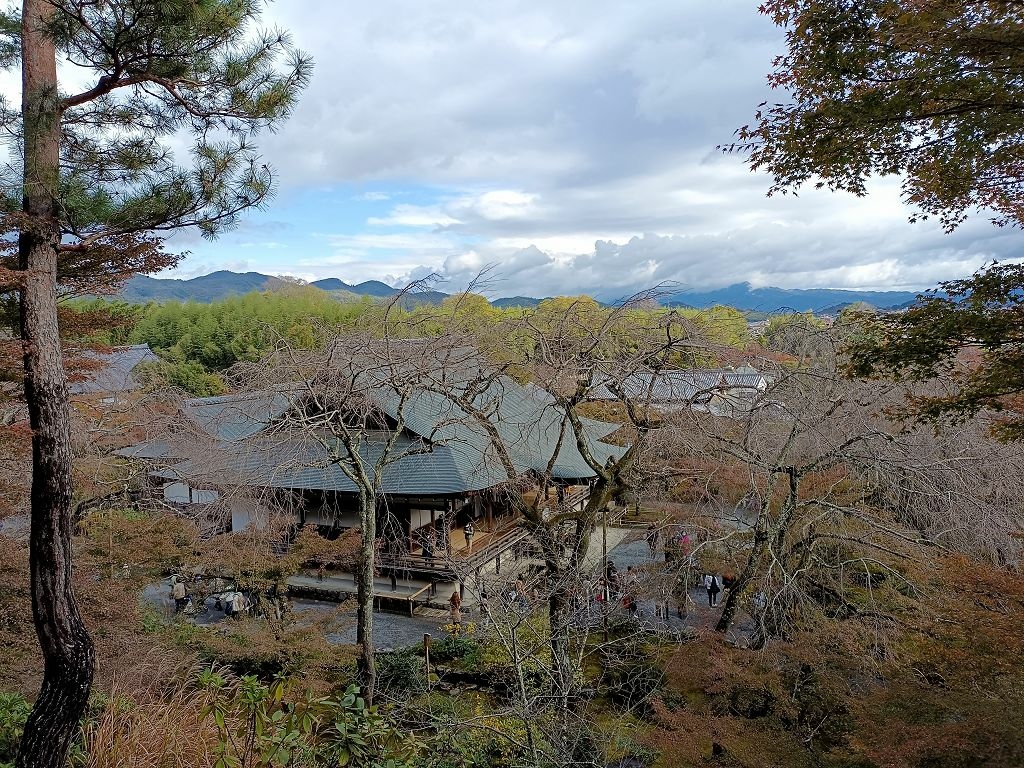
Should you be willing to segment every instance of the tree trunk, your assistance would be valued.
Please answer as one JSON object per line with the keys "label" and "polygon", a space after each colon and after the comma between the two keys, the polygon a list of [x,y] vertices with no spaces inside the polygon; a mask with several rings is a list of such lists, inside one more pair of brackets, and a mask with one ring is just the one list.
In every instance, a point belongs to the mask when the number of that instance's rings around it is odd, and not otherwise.
{"label": "tree trunk", "polygon": [[71,505],[72,497],[72,460],[68,390],[58,331],[56,274],[60,235],[55,198],[59,175],[60,122],[54,45],[45,30],[54,10],[47,0],[24,0],[23,11],[22,50],[24,142],[24,212],[28,215],[19,237],[19,266],[25,272],[20,301],[20,319],[24,351],[25,391],[33,435],[33,469],[31,495],[30,564],[34,621],[44,660],[43,683],[24,730],[16,763],[19,768],[63,768],[71,739],[86,708],[95,665],[93,646],[77,607],[72,587]]}
{"label": "tree trunk", "polygon": [[369,705],[373,702],[376,684],[376,675],[373,636],[373,612],[376,526],[376,501],[371,495],[360,492],[360,520],[362,541],[356,576],[357,590],[357,643],[360,647],[360,655],[358,665],[363,698]]}
{"label": "tree trunk", "polygon": [[754,525],[754,538],[746,565],[735,581],[723,605],[722,613],[715,627],[717,632],[727,632],[734,621],[741,597],[745,594],[747,588],[759,569],[769,537],[769,532],[768,528],[772,490],[769,488]]}
{"label": "tree trunk", "polygon": [[767,531],[758,530],[755,534],[755,538],[745,567],[732,586],[724,603],[722,613],[715,627],[717,632],[727,632],[735,619],[735,615],[738,609],[740,600],[759,568],[769,536]]}
{"label": "tree trunk", "polygon": [[[554,530],[547,528],[542,529],[549,588],[548,602],[550,637],[549,641],[552,658],[551,667],[554,697],[557,702],[560,745],[565,754],[570,754],[579,742],[578,735],[571,732],[572,698],[577,685],[575,671],[570,658],[570,626],[575,608],[572,598],[574,593],[582,588],[586,575],[581,571],[589,542],[589,532],[598,514],[607,504],[611,495],[609,483],[599,480],[588,501],[587,506],[576,521],[571,548],[567,558]],[[563,558],[567,562],[563,569],[560,564]]]}
{"label": "tree trunk", "polygon": [[[771,533],[768,527],[768,522],[772,492],[769,488],[755,524],[755,535],[746,566],[733,585],[724,604],[721,616],[715,627],[717,632],[727,632],[733,622],[741,598],[760,567]],[[788,478],[788,495],[774,530],[776,536],[783,536],[787,528],[798,503],[799,475],[795,467],[788,467],[784,470]]]}

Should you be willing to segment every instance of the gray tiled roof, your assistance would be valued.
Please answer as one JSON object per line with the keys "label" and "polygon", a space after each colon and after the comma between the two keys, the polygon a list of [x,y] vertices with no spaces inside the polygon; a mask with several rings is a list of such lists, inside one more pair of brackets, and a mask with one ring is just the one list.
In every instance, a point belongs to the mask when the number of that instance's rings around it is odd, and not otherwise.
{"label": "gray tiled roof", "polygon": [[[190,460],[154,474],[160,477],[192,479],[211,483],[275,488],[324,490],[354,494],[358,489],[339,464],[332,464],[324,447],[304,437],[278,439],[261,437],[224,446],[219,455]],[[415,452],[423,449],[422,441],[406,438],[394,446],[391,455],[394,459],[384,468],[381,478],[381,492],[390,495],[448,495],[491,487],[507,479],[500,467],[491,463],[474,461],[480,458],[456,445],[439,446],[426,453]],[[362,443],[359,450],[360,456],[372,479],[374,466],[384,450],[383,439],[370,439]],[[339,448],[337,455],[345,455],[344,449]]]}
{"label": "gray tiled roof", "polygon": [[[752,391],[763,389],[767,384],[767,380],[762,374],[709,369],[705,370],[676,370],[656,372],[641,372],[625,377],[621,383],[625,396],[638,400],[662,403],[689,401],[700,403],[707,401],[714,392],[729,389],[748,389]],[[602,382],[591,391],[591,398],[597,400],[617,399],[607,384]]]}
{"label": "gray tiled roof", "polygon": [[260,391],[251,393],[192,399],[184,402],[183,409],[193,422],[213,437],[224,440],[238,440],[254,435],[285,413],[292,405],[293,397],[285,391]]}
{"label": "gray tiled roof", "polygon": [[84,380],[69,383],[69,390],[72,395],[106,393],[117,393],[129,391],[139,386],[132,375],[133,370],[142,362],[157,362],[158,358],[146,344],[130,346],[113,348],[110,352],[103,353],[91,351],[84,352],[83,356],[100,364],[96,370],[90,372]]}
{"label": "gray tiled roof", "polygon": [[169,442],[158,440],[151,440],[115,451],[115,454],[126,458],[145,459],[151,460],[180,458],[180,450],[176,450]]}
{"label": "gray tiled roof", "polygon": [[[198,426],[219,441],[213,455],[187,461],[158,474],[162,477],[202,477],[214,481],[285,488],[314,488],[346,492],[357,490],[340,467],[330,465],[326,445],[300,433],[279,418],[302,399],[300,387],[290,393],[283,390],[187,401],[185,411]],[[509,474],[487,428],[455,404],[457,397],[431,390],[427,384],[409,394],[403,407],[394,388],[367,385],[380,410],[397,420],[401,408],[408,431],[391,455],[401,457],[382,472],[383,493],[407,495],[442,495],[483,489],[509,481]],[[580,452],[569,424],[562,433],[563,413],[554,404],[508,378],[499,376],[473,403],[474,409],[488,413],[488,421],[498,433],[516,475],[532,471],[544,472],[552,456],[557,453],[551,474],[557,479],[585,479],[595,474]],[[600,464],[625,452],[625,448],[600,441],[619,425],[584,419],[586,446]],[[367,437],[359,448],[365,466],[372,466],[382,451],[382,439]],[[411,449],[430,445],[430,451],[411,454]]]}
{"label": "gray tiled roof", "polygon": [[[557,478],[593,478],[594,473],[579,451],[571,427],[566,423],[562,433],[564,414],[560,408],[537,397],[535,392],[520,385],[510,378],[503,376],[495,379],[487,391],[477,396],[473,403],[474,408],[489,415],[488,421],[494,427],[514,466],[521,472],[531,471],[544,472],[552,456],[557,454],[551,473]],[[436,443],[466,446],[467,451],[481,457],[478,461],[500,464],[500,457],[487,430],[476,417],[461,409],[452,398],[437,392],[418,390],[407,400],[404,411],[406,423],[411,431]],[[603,464],[609,457],[621,455],[625,449],[600,441],[618,427],[587,419],[586,443],[597,461]],[[383,390],[378,400],[382,409],[394,418],[398,415],[397,395]]]}

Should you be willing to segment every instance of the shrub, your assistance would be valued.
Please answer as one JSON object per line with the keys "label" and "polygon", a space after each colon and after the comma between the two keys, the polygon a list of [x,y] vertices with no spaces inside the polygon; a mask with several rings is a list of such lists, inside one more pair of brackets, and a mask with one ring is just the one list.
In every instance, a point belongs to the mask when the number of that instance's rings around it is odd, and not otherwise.
{"label": "shrub", "polygon": [[424,661],[413,647],[386,653],[377,654],[377,676],[379,686],[384,690],[410,692],[418,692],[426,689],[426,683]]}
{"label": "shrub", "polygon": [[0,767],[13,762],[31,707],[21,695],[10,693],[0,693]]}
{"label": "shrub", "polygon": [[773,713],[775,706],[775,696],[767,687],[738,684],[729,689],[729,710],[732,714],[749,719],[754,719],[767,716]]}
{"label": "shrub", "polygon": [[663,682],[664,674],[657,655],[653,649],[642,643],[630,640],[611,643],[601,651],[601,662],[608,694],[612,701],[630,710],[635,709],[647,710],[650,697],[659,689]]}
{"label": "shrub", "polygon": [[462,658],[477,651],[479,644],[477,639],[464,635],[451,635],[431,645],[431,661],[444,662]]}
{"label": "shrub", "polygon": [[376,708],[366,704],[356,685],[350,685],[342,694],[321,698],[314,697],[310,691],[295,696],[292,679],[280,675],[268,685],[251,676],[237,677],[208,668],[198,674],[196,681],[207,700],[202,712],[204,719],[212,718],[217,730],[219,743],[215,749],[224,765],[295,765],[301,760],[314,765],[330,765],[366,768],[381,766],[405,767],[412,764],[424,746],[417,738],[400,733],[394,722]]}

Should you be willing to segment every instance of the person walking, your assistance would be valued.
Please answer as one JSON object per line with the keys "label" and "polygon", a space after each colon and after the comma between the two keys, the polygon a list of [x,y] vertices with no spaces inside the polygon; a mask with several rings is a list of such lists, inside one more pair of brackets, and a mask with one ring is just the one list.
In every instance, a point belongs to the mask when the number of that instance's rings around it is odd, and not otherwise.
{"label": "person walking", "polygon": [[184,582],[176,576],[172,578],[172,591],[171,595],[175,603],[175,612],[178,613],[184,610],[187,605],[187,591]]}
{"label": "person walking", "polygon": [[462,598],[457,588],[452,594],[449,601],[450,619],[451,623],[455,625],[461,626],[461,616]]}
{"label": "person walking", "polygon": [[652,558],[656,556],[660,535],[660,533],[656,525],[652,522],[648,527],[647,538],[646,536],[647,542]]}
{"label": "person walking", "polygon": [[678,547],[682,559],[687,567],[693,567],[693,559],[691,555],[692,550],[692,546],[689,534],[684,532],[680,538]]}
{"label": "person walking", "polygon": [[717,607],[718,603],[718,596],[721,591],[721,583],[720,578],[716,575],[710,573],[705,575],[703,583],[708,594],[709,607]]}
{"label": "person walking", "polygon": [[468,553],[472,553],[472,540],[475,534],[475,528],[471,519],[469,520],[464,527],[464,534]]}
{"label": "person walking", "polygon": [[677,617],[681,619],[685,618],[688,613],[688,598],[689,576],[687,572],[678,574],[674,583],[672,593],[675,601]]}
{"label": "person walking", "polygon": [[623,607],[627,608],[631,614],[635,614],[639,607],[637,597],[639,586],[639,575],[632,565],[629,565],[622,581],[623,600],[622,601]]}
{"label": "person walking", "polygon": [[709,607],[713,607],[713,598],[712,593],[713,579],[712,575],[708,573],[701,578],[701,584],[707,592],[708,602]]}
{"label": "person walking", "polygon": [[520,577],[515,580],[514,587],[514,593],[520,610],[525,611],[527,610],[529,605],[526,587],[524,580]]}
{"label": "person walking", "polygon": [[421,535],[421,540],[422,554],[428,566],[434,566],[434,552],[436,543],[434,530],[432,528]]}
{"label": "person walking", "polygon": [[621,586],[620,576],[613,562],[609,562],[606,577],[611,599],[617,600],[621,593],[620,585]]}
{"label": "person walking", "polygon": [[233,618],[240,619],[250,607],[250,604],[243,592],[236,590],[233,595],[231,602],[232,612],[231,614]]}

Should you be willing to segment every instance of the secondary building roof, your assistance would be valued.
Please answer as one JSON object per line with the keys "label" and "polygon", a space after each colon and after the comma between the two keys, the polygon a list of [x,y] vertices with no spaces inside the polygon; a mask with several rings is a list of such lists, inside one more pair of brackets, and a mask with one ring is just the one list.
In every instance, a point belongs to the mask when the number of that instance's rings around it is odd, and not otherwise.
{"label": "secondary building roof", "polygon": [[83,357],[97,362],[98,366],[95,370],[89,372],[83,380],[69,383],[69,390],[72,395],[107,393],[119,393],[136,389],[139,385],[133,376],[133,372],[138,365],[145,362],[158,362],[159,358],[155,355],[147,344],[112,348],[110,352],[85,351]]}
{"label": "secondary building roof", "polygon": [[[666,370],[658,372],[640,372],[629,375],[622,380],[621,387],[625,396],[633,399],[651,403],[706,402],[715,393],[725,391],[735,393],[747,390],[751,395],[765,390],[769,383],[767,377],[749,367],[737,371],[716,369]],[[597,400],[617,400],[608,383],[601,383],[591,391],[591,398]]]}

